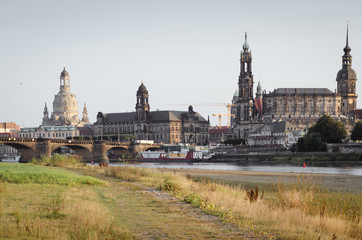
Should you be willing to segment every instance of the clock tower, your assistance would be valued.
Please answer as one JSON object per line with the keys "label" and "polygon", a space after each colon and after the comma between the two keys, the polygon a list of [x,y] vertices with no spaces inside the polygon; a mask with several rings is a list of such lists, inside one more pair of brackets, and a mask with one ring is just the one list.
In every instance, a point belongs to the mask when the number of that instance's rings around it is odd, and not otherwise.
{"label": "clock tower", "polygon": [[337,79],[336,77],[337,85],[337,92],[341,97],[341,113],[349,118],[354,118],[357,100],[356,87],[357,76],[355,72],[352,68],[352,57],[350,54],[351,49],[348,44],[348,24],[347,26],[346,45],[343,50],[344,50],[344,54],[342,57],[342,68],[337,74]]}

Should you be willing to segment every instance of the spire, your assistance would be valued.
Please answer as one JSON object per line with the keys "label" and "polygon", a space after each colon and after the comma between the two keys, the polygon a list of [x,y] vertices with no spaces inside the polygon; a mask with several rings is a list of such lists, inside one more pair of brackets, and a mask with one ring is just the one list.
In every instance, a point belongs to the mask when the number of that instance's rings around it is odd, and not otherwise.
{"label": "spire", "polygon": [[257,98],[262,96],[262,88],[259,80],[258,82],[257,91],[256,96]]}
{"label": "spire", "polygon": [[346,46],[348,46],[348,27],[349,23],[347,19],[347,27],[346,40]]}
{"label": "spire", "polygon": [[45,101],[44,113],[44,117],[48,117],[48,110],[46,102]]}
{"label": "spire", "polygon": [[344,49],[344,51],[346,54],[350,52],[351,50],[351,49],[348,44],[348,36],[349,38],[348,34],[349,36],[348,32],[349,28],[348,30],[349,24],[348,20],[347,22],[347,26],[346,37],[346,45]]}
{"label": "spire", "polygon": [[348,40],[349,34],[348,29],[349,31],[349,24],[347,20],[347,24],[346,39],[346,45],[343,50],[344,51],[344,55],[342,57],[342,66],[345,67],[350,67],[352,63],[352,56],[350,55],[351,47],[350,49]]}
{"label": "spire", "polygon": [[88,123],[89,123],[88,113],[86,105],[86,103],[84,103],[83,113],[82,120],[83,122]]}
{"label": "spire", "polygon": [[245,32],[245,41],[243,45],[243,49],[246,53],[248,51],[249,47],[248,43],[247,42],[247,32]]}

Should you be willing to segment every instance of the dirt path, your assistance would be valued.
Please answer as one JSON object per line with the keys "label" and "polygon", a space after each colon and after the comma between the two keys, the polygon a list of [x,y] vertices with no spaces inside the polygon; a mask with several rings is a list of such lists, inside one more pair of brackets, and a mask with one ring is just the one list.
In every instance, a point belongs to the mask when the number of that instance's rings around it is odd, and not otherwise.
{"label": "dirt path", "polygon": [[145,187],[139,184],[110,180],[111,186],[107,195],[108,201],[108,206],[116,218],[116,222],[123,225],[138,239],[243,239],[247,240],[252,239],[262,239],[257,237],[253,237],[253,233],[247,230],[242,231],[229,224],[223,222],[217,217],[209,215],[196,208],[194,208],[189,204],[185,203],[170,195],[154,188]]}

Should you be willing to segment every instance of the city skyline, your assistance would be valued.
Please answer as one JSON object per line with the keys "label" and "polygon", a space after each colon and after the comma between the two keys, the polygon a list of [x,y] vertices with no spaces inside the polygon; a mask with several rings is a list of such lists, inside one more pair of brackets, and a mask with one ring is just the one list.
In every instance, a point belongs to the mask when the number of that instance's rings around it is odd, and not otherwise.
{"label": "city skyline", "polygon": [[[91,124],[95,121],[97,112],[122,112],[135,110],[137,88],[142,80],[149,91],[151,110],[187,110],[187,106],[172,106],[169,104],[230,103],[237,86],[240,69],[240,53],[244,39],[244,33],[248,31],[248,42],[253,56],[254,90],[259,79],[263,88],[268,92],[281,87],[297,88],[301,87],[337,89],[336,76],[342,65],[342,58],[346,35],[346,23],[349,19],[349,43],[353,57],[352,68],[357,72],[357,79],[362,72],[362,30],[362,18],[358,11],[362,4],[357,1],[334,3],[327,1],[292,3],[285,1],[261,1],[250,3],[242,1],[119,1],[98,2],[94,1],[64,1],[60,3],[38,0],[30,3],[25,1],[2,3],[1,26],[3,30],[3,36],[0,41],[3,91],[0,97],[2,104],[0,122],[15,121],[19,126],[33,127],[41,124],[44,102],[48,104],[49,111],[53,112],[52,103],[59,88],[59,77],[65,63],[70,76],[70,86],[78,101],[80,109],[86,101]],[[206,118],[209,114],[212,125],[216,125],[218,121],[212,113],[226,113],[226,107],[193,107]],[[357,81],[357,95],[362,89],[362,83]],[[361,96],[357,103],[357,108],[362,108]]]}

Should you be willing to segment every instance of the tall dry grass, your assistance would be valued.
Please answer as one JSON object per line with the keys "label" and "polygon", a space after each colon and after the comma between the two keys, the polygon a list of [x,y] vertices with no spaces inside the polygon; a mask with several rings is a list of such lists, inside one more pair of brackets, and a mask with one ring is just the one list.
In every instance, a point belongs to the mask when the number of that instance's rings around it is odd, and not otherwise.
{"label": "tall dry grass", "polygon": [[48,166],[61,167],[84,167],[86,164],[83,162],[81,157],[76,155],[70,155],[68,156],[59,154],[55,154],[50,157],[42,156],[39,158],[33,158],[30,163]]}
{"label": "tall dry grass", "polygon": [[86,170],[90,172],[94,171],[126,181],[139,182],[145,185],[157,187],[186,201],[210,214],[217,215],[224,220],[235,224],[242,228],[252,229],[258,234],[271,238],[284,239],[362,239],[362,222],[360,221],[362,201],[362,194],[329,192],[313,184],[313,180],[307,182],[303,179],[291,184],[281,182],[276,186],[274,191],[266,192],[262,198],[258,197],[251,201],[246,191],[237,186],[231,186],[205,181],[195,183],[189,175],[185,177],[178,174],[163,173],[155,170],[131,167],[112,167],[103,169],[94,167]]}
{"label": "tall dry grass", "polygon": [[[25,185],[9,184],[9,186],[4,194],[0,198],[1,206],[5,206],[4,208],[0,207],[0,220],[2,227],[0,230],[0,239],[11,239],[111,239],[134,239],[129,232],[116,224],[111,213],[99,200],[99,196],[93,189],[76,187],[72,188],[38,185]],[[26,196],[16,197],[15,193],[21,189]],[[11,200],[5,203],[4,199]],[[36,195],[32,194],[34,192],[38,193]]]}

